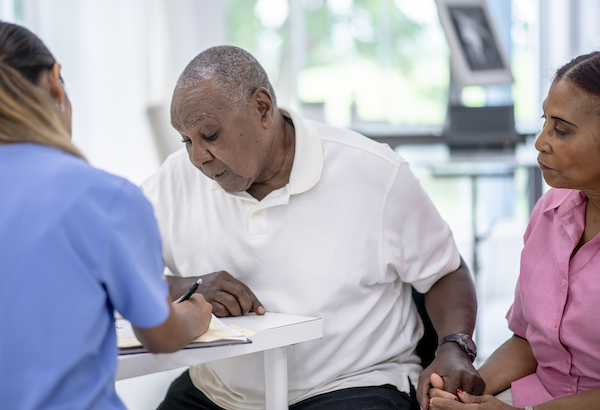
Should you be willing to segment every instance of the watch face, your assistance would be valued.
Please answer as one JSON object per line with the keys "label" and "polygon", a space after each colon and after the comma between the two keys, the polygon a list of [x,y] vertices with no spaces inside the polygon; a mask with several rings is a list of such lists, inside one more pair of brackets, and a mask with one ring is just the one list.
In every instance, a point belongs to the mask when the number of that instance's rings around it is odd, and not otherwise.
{"label": "watch face", "polygon": [[467,346],[474,352],[476,352],[476,346],[472,339],[470,337],[466,336],[465,337]]}
{"label": "watch face", "polygon": [[463,351],[469,355],[472,361],[474,361],[476,356],[477,350],[475,344],[469,335],[465,334],[452,334],[444,337],[438,346],[438,349],[442,345],[447,342],[456,342],[460,347]]}

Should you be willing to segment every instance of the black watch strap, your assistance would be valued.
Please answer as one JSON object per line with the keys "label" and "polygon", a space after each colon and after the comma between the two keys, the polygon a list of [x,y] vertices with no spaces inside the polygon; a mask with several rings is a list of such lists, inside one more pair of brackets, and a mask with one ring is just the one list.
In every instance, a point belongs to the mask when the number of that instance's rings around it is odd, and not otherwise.
{"label": "black watch strap", "polygon": [[463,351],[468,354],[471,359],[471,363],[475,360],[477,352],[476,346],[471,337],[467,334],[461,333],[449,335],[443,338],[438,345],[436,352],[439,347],[448,342],[456,342]]}

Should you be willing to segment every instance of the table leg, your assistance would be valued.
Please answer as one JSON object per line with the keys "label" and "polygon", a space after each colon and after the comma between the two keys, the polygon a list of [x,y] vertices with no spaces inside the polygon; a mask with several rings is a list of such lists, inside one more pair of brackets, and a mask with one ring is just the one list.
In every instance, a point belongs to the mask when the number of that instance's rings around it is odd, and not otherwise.
{"label": "table leg", "polygon": [[264,351],[265,376],[266,390],[266,410],[281,410],[288,409],[288,384],[287,361],[287,352],[285,346]]}

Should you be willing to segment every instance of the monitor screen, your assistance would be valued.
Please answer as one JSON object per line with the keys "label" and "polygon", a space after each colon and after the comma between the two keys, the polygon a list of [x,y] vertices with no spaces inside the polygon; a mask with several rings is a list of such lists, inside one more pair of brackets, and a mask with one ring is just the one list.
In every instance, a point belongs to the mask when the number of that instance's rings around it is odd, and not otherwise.
{"label": "monitor screen", "polygon": [[514,145],[518,140],[518,135],[515,130],[514,113],[514,108],[511,104],[510,106],[498,106],[476,107],[453,106],[449,107],[449,126],[445,135],[446,142],[451,146],[496,146],[500,147],[508,145]]}

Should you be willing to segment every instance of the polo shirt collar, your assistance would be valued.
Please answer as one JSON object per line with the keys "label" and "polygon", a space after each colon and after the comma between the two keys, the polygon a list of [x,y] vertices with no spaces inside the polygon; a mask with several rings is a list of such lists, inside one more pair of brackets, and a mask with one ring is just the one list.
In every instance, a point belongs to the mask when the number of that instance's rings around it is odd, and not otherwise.
{"label": "polo shirt collar", "polygon": [[295,133],[295,155],[289,182],[290,192],[291,195],[304,192],[315,186],[320,179],[323,166],[323,150],[321,140],[316,130],[311,125],[306,123],[297,113],[286,107],[279,107],[281,113],[291,118],[294,125]]}
{"label": "polo shirt collar", "polygon": [[[323,166],[323,150],[320,138],[318,132],[310,124],[306,124],[302,118],[295,112],[289,108],[280,106],[279,110],[282,114],[291,118],[294,126],[295,134],[295,149],[294,160],[287,188],[290,195],[299,194],[307,191],[316,185],[320,179]],[[251,200],[255,198],[246,192],[227,193],[227,194]],[[215,180],[210,180],[210,190],[223,190]],[[265,199],[271,195],[270,193]]]}

